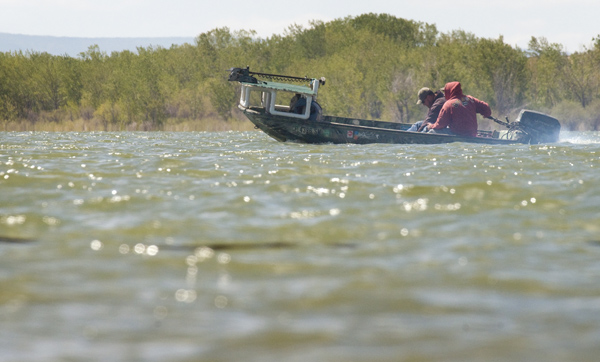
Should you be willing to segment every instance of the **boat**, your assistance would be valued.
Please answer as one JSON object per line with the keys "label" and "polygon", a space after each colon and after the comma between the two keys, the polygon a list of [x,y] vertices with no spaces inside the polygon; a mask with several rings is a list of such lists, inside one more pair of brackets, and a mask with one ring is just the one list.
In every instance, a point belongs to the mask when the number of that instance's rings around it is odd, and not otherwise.
{"label": "boat", "polygon": [[408,131],[412,124],[324,115],[320,106],[317,102],[318,91],[326,82],[325,78],[318,78],[301,77],[254,72],[247,68],[230,68],[228,81],[238,82],[240,86],[240,98],[238,107],[255,126],[277,141],[316,144],[363,144],[380,143],[403,144],[437,144],[457,142],[488,144],[534,144],[558,142],[561,125],[558,120],[548,115],[530,110],[522,110],[514,122],[500,120],[493,117],[489,118],[507,129],[500,131],[489,131],[479,130],[476,137]]}

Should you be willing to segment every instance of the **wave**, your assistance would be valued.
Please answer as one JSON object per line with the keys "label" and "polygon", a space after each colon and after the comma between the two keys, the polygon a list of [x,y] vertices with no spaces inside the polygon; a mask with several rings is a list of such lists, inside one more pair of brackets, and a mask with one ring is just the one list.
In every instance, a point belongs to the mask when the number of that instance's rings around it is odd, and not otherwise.
{"label": "wave", "polygon": [[573,132],[571,131],[562,131],[560,134],[560,138],[559,143],[583,144],[600,144],[600,132],[594,131]]}

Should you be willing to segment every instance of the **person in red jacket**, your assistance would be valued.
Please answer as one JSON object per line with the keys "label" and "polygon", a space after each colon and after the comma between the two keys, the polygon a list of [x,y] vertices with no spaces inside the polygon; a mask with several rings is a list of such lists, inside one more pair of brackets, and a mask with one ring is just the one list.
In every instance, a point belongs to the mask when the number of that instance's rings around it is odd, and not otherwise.
{"label": "person in red jacket", "polygon": [[476,112],[487,118],[491,116],[491,110],[488,104],[472,96],[463,94],[460,82],[450,82],[445,85],[444,90],[446,101],[442,107],[437,119],[433,125],[428,125],[428,130],[433,133],[446,133],[445,128],[448,127],[449,133],[462,136],[477,136],[477,119]]}

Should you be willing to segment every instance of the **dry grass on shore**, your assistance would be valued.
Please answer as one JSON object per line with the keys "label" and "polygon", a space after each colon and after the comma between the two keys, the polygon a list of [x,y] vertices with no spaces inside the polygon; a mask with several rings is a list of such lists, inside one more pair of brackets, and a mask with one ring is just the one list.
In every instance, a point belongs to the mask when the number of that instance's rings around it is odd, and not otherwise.
{"label": "dry grass on shore", "polygon": [[170,119],[159,127],[149,122],[137,123],[132,123],[124,125],[116,124],[108,124],[95,118],[87,120],[81,118],[73,120],[65,120],[57,122],[49,121],[42,121],[32,122],[25,120],[17,122],[6,122],[0,123],[0,130],[11,132],[28,132],[32,131],[45,132],[80,132],[103,131],[115,132],[116,131],[156,131],[179,132],[192,132],[196,131],[203,132],[238,131],[249,131],[254,130],[254,126],[250,121],[246,120],[234,119],[227,121],[215,119],[190,120]]}

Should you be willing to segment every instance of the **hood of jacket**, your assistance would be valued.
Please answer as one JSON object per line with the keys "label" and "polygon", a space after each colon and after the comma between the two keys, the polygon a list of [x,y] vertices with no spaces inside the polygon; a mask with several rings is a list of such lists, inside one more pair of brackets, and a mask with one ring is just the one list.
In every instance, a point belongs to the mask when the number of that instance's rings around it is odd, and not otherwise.
{"label": "hood of jacket", "polygon": [[463,95],[464,97],[462,90],[460,82],[450,82],[445,85],[444,90],[446,100],[458,99],[462,99]]}

